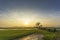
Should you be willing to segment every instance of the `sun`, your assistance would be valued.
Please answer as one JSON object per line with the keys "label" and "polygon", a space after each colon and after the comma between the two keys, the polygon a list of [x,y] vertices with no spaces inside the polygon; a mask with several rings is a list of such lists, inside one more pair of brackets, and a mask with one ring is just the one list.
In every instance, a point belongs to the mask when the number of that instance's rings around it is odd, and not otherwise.
{"label": "sun", "polygon": [[26,20],[26,18],[22,21],[24,21],[24,25],[29,25],[30,19],[27,18]]}
{"label": "sun", "polygon": [[24,24],[27,25],[29,24],[29,20],[25,20]]}

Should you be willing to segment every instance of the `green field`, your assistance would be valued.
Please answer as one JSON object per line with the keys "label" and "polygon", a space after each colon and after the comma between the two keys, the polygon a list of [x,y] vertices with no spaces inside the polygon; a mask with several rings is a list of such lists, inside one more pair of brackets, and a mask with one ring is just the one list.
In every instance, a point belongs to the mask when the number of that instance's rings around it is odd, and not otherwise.
{"label": "green field", "polygon": [[56,36],[57,40],[60,40],[60,28],[56,28],[58,29],[56,33]]}
{"label": "green field", "polygon": [[44,40],[55,40],[55,35],[56,37],[55,33],[53,33],[43,30],[35,29],[33,30],[0,30],[0,40],[12,40],[16,38],[20,38],[26,36],[27,36],[34,33],[39,34],[43,34],[44,36]]}
{"label": "green field", "polygon": [[56,35],[56,39],[59,40],[60,40],[60,32],[57,32]]}
{"label": "green field", "polygon": [[13,39],[17,37],[22,37],[30,34],[34,32],[31,30],[0,30],[0,40],[6,40]]}

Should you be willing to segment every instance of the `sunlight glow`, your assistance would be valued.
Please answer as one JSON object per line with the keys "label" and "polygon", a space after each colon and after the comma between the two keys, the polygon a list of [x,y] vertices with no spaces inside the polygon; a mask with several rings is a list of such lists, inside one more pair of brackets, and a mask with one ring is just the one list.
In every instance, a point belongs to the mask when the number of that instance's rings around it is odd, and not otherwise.
{"label": "sunlight glow", "polygon": [[28,19],[25,19],[23,20],[25,25],[28,25],[30,21],[30,19],[26,18]]}

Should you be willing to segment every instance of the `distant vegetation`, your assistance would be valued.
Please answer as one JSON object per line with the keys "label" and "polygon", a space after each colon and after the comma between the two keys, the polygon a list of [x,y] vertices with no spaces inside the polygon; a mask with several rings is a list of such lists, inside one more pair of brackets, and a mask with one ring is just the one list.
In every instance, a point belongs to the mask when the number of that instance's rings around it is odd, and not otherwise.
{"label": "distant vegetation", "polygon": [[[59,39],[60,40],[60,30],[57,30],[60,28],[48,27],[41,27],[43,26],[39,23],[36,23],[36,27],[17,27],[13,28],[15,27],[9,28],[0,28],[3,29],[9,29],[7,30],[0,30],[0,40],[12,40],[16,38],[20,38],[26,36],[27,36],[34,33],[39,34],[43,34],[44,36],[45,37],[42,39],[46,40],[55,40]],[[17,30],[10,30],[12,29],[19,29]],[[21,31],[21,29],[22,29],[22,30]]]}
{"label": "distant vegetation", "polygon": [[42,27],[41,23],[39,22],[37,22],[36,25],[36,27],[34,27],[42,30],[45,30],[51,32],[57,32],[56,28],[50,27]]}
{"label": "distant vegetation", "polygon": [[34,29],[32,30],[25,30],[26,28],[25,29],[23,28],[22,27],[23,30],[0,30],[0,40],[12,40],[16,38],[20,38],[26,36],[27,36],[34,33],[39,34],[43,34],[44,36],[44,38],[42,39],[47,40],[55,40],[56,35],[54,34],[56,33],[47,32],[49,31],[39,29],[33,28],[27,28],[28,29]]}

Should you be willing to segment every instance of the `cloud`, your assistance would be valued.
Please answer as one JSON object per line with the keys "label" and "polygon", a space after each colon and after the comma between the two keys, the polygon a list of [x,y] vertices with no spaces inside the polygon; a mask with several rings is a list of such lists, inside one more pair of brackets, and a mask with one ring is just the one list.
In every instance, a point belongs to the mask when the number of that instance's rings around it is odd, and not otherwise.
{"label": "cloud", "polygon": [[1,15],[0,13],[0,17],[3,17],[2,13]]}
{"label": "cloud", "polygon": [[0,16],[2,16],[1,14]]}

